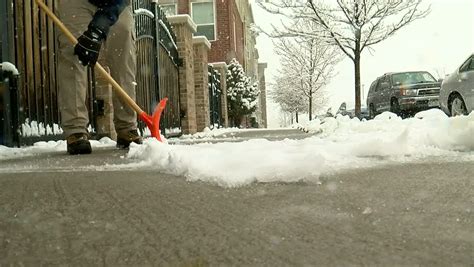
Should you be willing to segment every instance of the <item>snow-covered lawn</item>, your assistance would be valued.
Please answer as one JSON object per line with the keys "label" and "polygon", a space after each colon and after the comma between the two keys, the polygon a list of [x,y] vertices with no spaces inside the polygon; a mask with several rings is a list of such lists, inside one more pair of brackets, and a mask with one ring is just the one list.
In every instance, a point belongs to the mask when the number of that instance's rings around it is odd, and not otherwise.
{"label": "snow-covered lawn", "polygon": [[[384,113],[372,120],[364,122],[346,117],[328,118],[323,121],[313,121],[308,128],[316,135],[302,140],[269,141],[264,139],[256,139],[240,142],[203,143],[190,145],[160,143],[152,138],[146,139],[143,145],[132,145],[127,157],[134,163],[112,166],[108,166],[104,169],[126,169],[143,167],[171,174],[184,176],[190,181],[206,181],[229,187],[241,186],[254,182],[270,182],[274,181],[291,182],[303,180],[318,181],[319,176],[345,170],[378,166],[382,164],[417,162],[425,160],[474,161],[474,113],[465,117],[448,118],[441,110],[429,110],[418,114],[413,118],[403,120],[392,113]],[[0,147],[0,159],[53,150],[66,150],[63,142],[39,143],[33,147],[18,149]],[[211,138],[218,133],[209,131],[200,135],[184,137],[185,138]],[[106,139],[99,142],[94,142],[92,146],[113,146],[114,142]],[[220,135],[228,133],[221,129]]]}

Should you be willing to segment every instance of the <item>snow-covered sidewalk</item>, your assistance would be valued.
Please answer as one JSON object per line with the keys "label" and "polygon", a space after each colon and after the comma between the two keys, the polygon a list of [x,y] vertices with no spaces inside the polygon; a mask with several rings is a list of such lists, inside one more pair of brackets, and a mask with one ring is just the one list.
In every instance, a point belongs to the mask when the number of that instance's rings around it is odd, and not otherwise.
{"label": "snow-covered sidewalk", "polygon": [[319,128],[313,127],[318,134],[313,137],[302,140],[270,141],[259,139],[235,143],[201,144],[190,146],[163,144],[149,139],[144,145],[132,147],[128,155],[129,158],[136,160],[135,167],[144,166],[171,174],[184,176],[191,181],[201,180],[231,187],[244,185],[254,182],[270,182],[275,181],[290,182],[304,180],[317,180],[320,175],[333,173],[338,171],[375,166],[382,164],[414,162],[434,157],[438,160],[474,160],[474,113],[466,117],[449,118],[438,109],[419,113],[413,118],[404,120],[391,113],[380,114],[376,119],[364,122],[346,117],[330,118],[319,124]]}
{"label": "snow-covered sidewalk", "polygon": [[[217,143],[210,143],[216,137],[231,136],[236,129],[221,129],[184,137],[179,140],[197,139],[210,141],[205,143],[195,144],[172,144],[162,143],[150,138],[145,140],[144,145],[132,145],[127,157],[133,163],[106,166],[100,170],[114,170],[139,168],[143,167],[170,174],[184,176],[190,181],[205,181],[228,187],[242,186],[254,182],[291,182],[303,180],[318,181],[318,177],[340,171],[378,166],[382,164],[419,162],[424,160],[449,161],[474,161],[474,113],[464,117],[449,118],[439,110],[432,110],[419,113],[413,118],[403,120],[392,113],[385,113],[368,122],[346,117],[328,118],[323,121],[312,121],[308,128],[315,135],[302,140],[285,139],[281,141],[269,141],[265,139],[253,139],[240,142],[228,142],[224,139]],[[39,143],[32,147],[17,149],[0,147],[0,159],[18,157],[51,151],[65,151],[65,141],[56,142]],[[115,143],[107,138],[93,143],[93,147],[112,147]]]}

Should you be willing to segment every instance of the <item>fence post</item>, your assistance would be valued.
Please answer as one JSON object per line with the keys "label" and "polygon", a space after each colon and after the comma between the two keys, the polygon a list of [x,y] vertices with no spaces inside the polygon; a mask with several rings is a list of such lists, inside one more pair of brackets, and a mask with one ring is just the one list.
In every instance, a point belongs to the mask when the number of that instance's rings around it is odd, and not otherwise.
{"label": "fence post", "polygon": [[10,0],[0,1],[0,17],[5,19],[0,25],[0,119],[1,123],[0,130],[0,144],[8,146],[20,146],[19,104],[18,83],[19,74],[9,71],[2,72],[2,62],[14,62],[13,52],[14,42],[13,26],[14,20],[12,8],[13,6]]}
{"label": "fence post", "polygon": [[267,67],[267,63],[259,63],[258,66],[258,74],[259,82],[258,84],[260,92],[259,101],[259,107],[261,115],[260,121],[259,124],[259,128],[267,128],[268,126],[267,116],[267,112],[266,95],[265,70]]}
{"label": "fence post", "polygon": [[189,15],[168,16],[168,20],[173,28],[177,38],[177,42],[178,52],[183,64],[179,68],[179,77],[180,99],[181,114],[183,115],[182,122],[181,120],[183,133],[188,134],[196,133],[197,129],[196,120],[195,91],[194,70],[193,34],[196,32],[197,26],[191,19]]}
{"label": "fence post", "polygon": [[224,127],[229,127],[228,113],[227,104],[227,87],[226,82],[227,64],[224,62],[215,62],[217,63],[212,63],[213,68],[218,72],[220,73],[220,77],[221,93],[222,93],[221,98],[221,110],[222,122]]}
{"label": "fence post", "polygon": [[210,43],[205,36],[199,36],[193,38],[194,56],[194,68],[195,90],[196,112],[196,117],[197,131],[203,131],[206,127],[210,127],[210,120],[209,89],[208,85],[209,81],[208,76],[208,53],[211,47]]}
{"label": "fence post", "polygon": [[3,18],[8,18],[4,20],[7,22],[5,23],[0,23],[0,63],[4,60],[6,60],[8,48],[8,37],[7,26],[9,22],[9,18],[7,16],[7,9],[6,11],[8,1],[0,1],[0,17]]}
{"label": "fence post", "polygon": [[2,72],[2,64],[0,61],[0,120],[2,123],[0,130],[0,145],[13,146],[20,146],[20,135],[19,112],[18,78],[19,74],[10,71]]}

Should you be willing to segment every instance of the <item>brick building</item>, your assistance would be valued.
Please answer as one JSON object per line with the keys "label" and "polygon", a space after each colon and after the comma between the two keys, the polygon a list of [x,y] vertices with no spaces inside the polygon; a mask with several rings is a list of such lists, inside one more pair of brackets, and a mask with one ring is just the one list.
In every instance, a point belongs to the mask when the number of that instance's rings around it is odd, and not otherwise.
{"label": "brick building", "polygon": [[[194,22],[197,26],[197,32],[193,35],[198,36],[206,36],[211,44],[211,48],[208,54],[208,63],[224,62],[229,63],[234,57],[240,62],[249,77],[256,81],[260,81],[264,75],[258,73],[265,68],[259,68],[258,56],[258,52],[256,48],[256,37],[251,27],[254,22],[252,8],[248,0],[158,0],[160,6],[168,16],[184,14],[189,14]],[[258,110],[254,115],[260,127],[266,127],[266,111]],[[261,97],[259,105],[259,109],[266,107],[266,99]],[[266,95],[265,90],[264,81],[260,86],[263,95]]]}
{"label": "brick building", "polygon": [[206,0],[159,0],[160,5],[167,15],[189,14],[197,26],[197,33],[194,35],[205,35],[211,44],[211,50],[209,54],[209,62],[224,62],[229,63],[232,58],[236,58],[244,67],[246,59],[244,55],[244,25],[235,1],[229,0],[224,1]]}

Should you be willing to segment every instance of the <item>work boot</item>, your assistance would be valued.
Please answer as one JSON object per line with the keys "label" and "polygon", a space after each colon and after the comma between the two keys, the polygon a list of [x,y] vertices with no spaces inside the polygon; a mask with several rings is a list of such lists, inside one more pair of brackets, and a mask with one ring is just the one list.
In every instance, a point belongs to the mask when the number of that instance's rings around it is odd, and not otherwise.
{"label": "work boot", "polygon": [[117,136],[117,148],[124,149],[130,148],[129,147],[131,142],[132,143],[133,142],[137,144],[142,144],[142,138],[139,134],[137,130],[132,130],[124,132],[119,132]]}
{"label": "work boot", "polygon": [[76,133],[67,137],[67,152],[72,155],[83,154],[89,154],[92,152],[91,145],[88,139],[88,134],[84,133]]}

